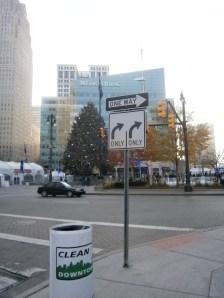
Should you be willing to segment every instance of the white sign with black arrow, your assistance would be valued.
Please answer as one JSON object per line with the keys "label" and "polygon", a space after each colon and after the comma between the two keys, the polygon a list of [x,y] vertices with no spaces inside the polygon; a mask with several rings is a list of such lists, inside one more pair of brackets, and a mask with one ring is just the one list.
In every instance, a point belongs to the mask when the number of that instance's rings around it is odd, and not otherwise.
{"label": "white sign with black arrow", "polygon": [[148,106],[148,93],[141,93],[139,94],[125,95],[123,96],[107,98],[106,101],[106,110],[108,111],[125,110],[130,109],[134,109],[143,108]]}
{"label": "white sign with black arrow", "polygon": [[145,110],[136,110],[138,111],[133,111],[114,113],[110,113],[109,118],[109,149],[122,149],[141,148],[145,147]]}

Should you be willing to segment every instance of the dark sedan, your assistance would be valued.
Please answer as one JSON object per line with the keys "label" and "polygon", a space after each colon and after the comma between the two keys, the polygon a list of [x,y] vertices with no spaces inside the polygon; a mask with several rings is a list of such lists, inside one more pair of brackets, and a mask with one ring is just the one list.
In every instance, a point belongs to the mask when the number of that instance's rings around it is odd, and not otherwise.
{"label": "dark sedan", "polygon": [[81,197],[81,195],[85,193],[85,190],[83,189],[78,189],[74,188],[70,185],[68,183],[61,181],[63,182],[50,182],[44,185],[39,187],[37,191],[42,197],[46,197],[49,195],[55,196],[60,195],[66,195],[67,197],[71,197],[75,196],[77,197]]}

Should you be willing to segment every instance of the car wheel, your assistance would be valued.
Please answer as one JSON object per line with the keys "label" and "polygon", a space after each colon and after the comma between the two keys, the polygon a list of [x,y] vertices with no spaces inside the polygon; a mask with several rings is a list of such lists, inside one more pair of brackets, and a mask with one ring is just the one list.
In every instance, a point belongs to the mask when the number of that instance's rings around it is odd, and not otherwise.
{"label": "car wheel", "polygon": [[56,197],[56,194],[52,194],[53,197]]}
{"label": "car wheel", "polygon": [[72,191],[68,191],[67,193],[67,197],[72,197],[73,195]]}
{"label": "car wheel", "polygon": [[42,197],[47,197],[47,191],[42,191],[41,193]]}

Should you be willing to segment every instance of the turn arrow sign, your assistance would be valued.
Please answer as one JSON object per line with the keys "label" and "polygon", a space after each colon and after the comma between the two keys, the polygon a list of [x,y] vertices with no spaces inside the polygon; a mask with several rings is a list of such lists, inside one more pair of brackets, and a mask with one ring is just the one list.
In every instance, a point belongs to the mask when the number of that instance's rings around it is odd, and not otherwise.
{"label": "turn arrow sign", "polygon": [[115,137],[115,132],[118,128],[119,130],[120,131],[124,125],[123,123],[117,123],[117,125],[112,129],[111,138],[112,139],[116,138]]}
{"label": "turn arrow sign", "polygon": [[124,149],[140,149],[145,147],[145,134],[146,116],[146,112],[141,109],[136,111],[132,110],[133,111],[125,111],[117,113],[110,113],[109,118],[109,137],[108,141],[109,149],[115,150]]}
{"label": "turn arrow sign", "polygon": [[141,126],[142,122],[135,121],[134,125],[131,126],[129,130],[129,139],[133,138],[132,137],[132,132],[134,128],[140,129],[138,128]]}

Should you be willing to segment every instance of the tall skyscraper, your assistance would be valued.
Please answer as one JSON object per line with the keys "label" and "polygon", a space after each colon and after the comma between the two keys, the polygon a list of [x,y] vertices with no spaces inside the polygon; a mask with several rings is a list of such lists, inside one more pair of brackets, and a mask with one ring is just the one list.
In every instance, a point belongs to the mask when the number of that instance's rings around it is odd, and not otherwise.
{"label": "tall skyscraper", "polygon": [[29,21],[28,23],[25,5],[16,0],[0,0],[0,160],[12,160],[16,161],[23,160],[29,155],[29,151],[31,139],[31,116],[32,94],[32,54]]}

